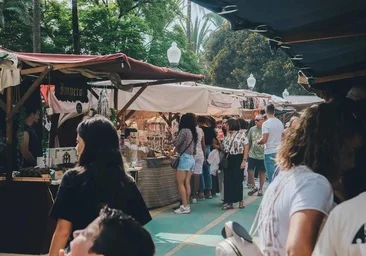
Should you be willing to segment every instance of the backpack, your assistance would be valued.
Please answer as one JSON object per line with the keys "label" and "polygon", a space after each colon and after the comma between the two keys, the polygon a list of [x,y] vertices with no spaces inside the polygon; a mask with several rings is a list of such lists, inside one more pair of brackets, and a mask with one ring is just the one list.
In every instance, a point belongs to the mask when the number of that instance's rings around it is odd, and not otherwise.
{"label": "backpack", "polygon": [[253,241],[251,237],[245,228],[236,222],[228,221],[230,222],[225,223],[225,227],[223,228],[222,233],[223,237],[227,239],[219,243],[216,247],[216,256],[248,256],[246,255],[255,256],[263,256],[263,254],[258,247]]}

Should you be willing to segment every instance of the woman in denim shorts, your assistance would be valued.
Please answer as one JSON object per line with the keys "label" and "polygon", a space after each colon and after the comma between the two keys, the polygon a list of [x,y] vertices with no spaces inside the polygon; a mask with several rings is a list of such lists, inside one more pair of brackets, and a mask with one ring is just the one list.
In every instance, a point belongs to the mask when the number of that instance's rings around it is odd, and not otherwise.
{"label": "woman in denim shorts", "polygon": [[181,117],[179,127],[179,131],[178,135],[176,139],[173,143],[175,147],[174,151],[175,151],[180,155],[180,159],[176,174],[178,190],[179,194],[181,198],[182,205],[174,213],[181,214],[187,214],[191,212],[189,203],[191,192],[191,188],[190,183],[192,175],[195,165],[195,161],[194,157],[198,138],[198,135],[196,129],[197,123],[195,115],[191,113],[187,113]]}

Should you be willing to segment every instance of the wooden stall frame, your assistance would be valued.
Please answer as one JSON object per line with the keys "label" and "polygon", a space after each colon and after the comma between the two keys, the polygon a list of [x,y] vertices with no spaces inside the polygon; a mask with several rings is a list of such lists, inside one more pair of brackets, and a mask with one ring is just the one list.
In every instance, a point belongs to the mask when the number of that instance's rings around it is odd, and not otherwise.
{"label": "wooden stall frame", "polygon": [[164,113],[160,112],[158,112],[159,114],[164,120],[168,125],[171,129],[173,120],[178,118],[179,114],[175,113],[176,114],[170,113],[168,113],[168,118],[167,115],[166,117]]}
{"label": "wooden stall frame", "polygon": [[137,92],[126,104],[118,113],[117,116],[117,118],[120,118],[127,110],[132,104],[142,93],[148,86],[149,84],[147,83],[143,85]]}
{"label": "wooden stall frame", "polygon": [[12,133],[13,127],[13,120],[8,118],[8,116],[10,116],[12,105],[12,87],[9,87],[6,89],[7,93],[7,97],[6,102],[7,100],[6,110],[6,114],[7,118],[6,123],[6,140],[7,148],[6,146],[7,154],[7,162],[6,181],[8,182],[12,180],[12,170],[13,164],[12,159],[13,143],[13,131]]}
{"label": "wooden stall frame", "polygon": [[6,135],[7,153],[7,157],[8,161],[7,162],[6,181],[11,181],[12,179],[13,164],[12,160],[13,142],[12,137],[13,139],[13,119],[18,110],[23,106],[26,101],[41,83],[43,80],[49,73],[52,69],[52,64],[42,68],[43,70],[41,74],[33,83],[28,89],[18,103],[13,107],[12,102],[12,92],[13,88],[8,86],[7,90],[7,94],[6,117]]}

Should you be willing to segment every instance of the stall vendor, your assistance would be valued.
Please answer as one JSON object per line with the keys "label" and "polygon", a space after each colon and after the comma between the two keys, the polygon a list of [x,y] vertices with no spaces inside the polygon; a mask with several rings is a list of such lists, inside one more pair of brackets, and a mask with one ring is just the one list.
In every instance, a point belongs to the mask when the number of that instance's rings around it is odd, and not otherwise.
{"label": "stall vendor", "polygon": [[138,147],[136,141],[136,134],[137,130],[133,128],[126,128],[124,133],[125,137],[125,139],[123,151],[123,155],[128,163],[131,163],[137,160],[137,155]]}
{"label": "stall vendor", "polygon": [[36,123],[38,123],[40,110],[35,107],[27,107],[25,111],[26,115],[24,122],[24,130],[23,137],[20,150],[23,158],[23,163],[22,167],[33,167],[37,165],[37,157],[42,157],[42,152],[39,138],[33,126]]}

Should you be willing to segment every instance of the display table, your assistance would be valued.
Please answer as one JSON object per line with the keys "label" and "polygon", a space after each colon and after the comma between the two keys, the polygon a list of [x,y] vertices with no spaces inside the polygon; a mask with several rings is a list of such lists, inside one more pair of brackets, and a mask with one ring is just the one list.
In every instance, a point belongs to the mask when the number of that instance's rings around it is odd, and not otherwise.
{"label": "display table", "polygon": [[160,158],[151,158],[145,159],[143,163],[143,167],[138,173],[137,180],[137,185],[143,197],[146,204],[149,209],[154,208],[166,206],[173,203],[178,202],[180,198],[177,190],[176,179],[176,171],[171,168],[171,164],[172,160],[165,157]]}
{"label": "display table", "polygon": [[2,206],[0,213],[0,252],[5,253],[32,254],[47,254],[55,226],[55,222],[48,217],[53,201],[49,188],[49,181],[45,181],[41,178],[16,178],[11,182],[7,182],[0,178],[0,201]]}

